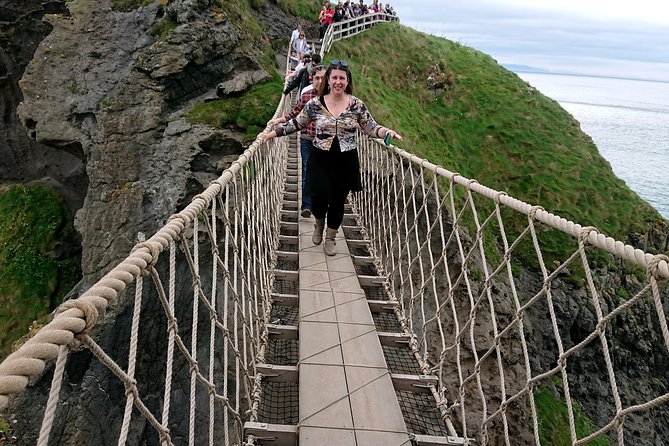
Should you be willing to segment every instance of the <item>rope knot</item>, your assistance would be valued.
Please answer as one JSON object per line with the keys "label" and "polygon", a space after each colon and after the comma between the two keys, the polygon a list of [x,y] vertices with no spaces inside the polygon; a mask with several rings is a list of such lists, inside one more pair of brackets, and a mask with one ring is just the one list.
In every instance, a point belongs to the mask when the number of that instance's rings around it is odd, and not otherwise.
{"label": "rope knot", "polygon": [[536,205],[531,207],[528,213],[528,217],[533,220],[536,218],[536,213],[541,210],[542,211],[546,210],[541,206]]}
{"label": "rope knot", "polygon": [[664,254],[659,254],[654,256],[648,263],[646,271],[647,278],[650,280],[651,277],[657,280],[665,280],[667,279],[660,274],[660,263],[664,261],[669,267],[669,256],[663,255]]}
{"label": "rope knot", "polygon": [[83,314],[83,318],[85,322],[85,326],[83,330],[76,335],[81,335],[89,333],[96,324],[99,315],[98,310],[94,305],[87,300],[79,298],[79,299],[68,300],[62,303],[54,312],[54,318],[68,310],[74,308],[79,309]]}
{"label": "rope knot", "polygon": [[134,379],[127,379],[129,380],[124,380],[125,394],[127,398],[133,397],[135,401],[139,399],[139,395],[138,392],[136,385],[137,381]]}
{"label": "rope knot", "polygon": [[[148,266],[153,267],[157,263],[160,252],[159,244],[154,242],[146,241],[145,242],[141,242],[137,244],[133,247],[132,252],[134,252],[140,249],[144,248],[148,250],[151,257],[151,261]],[[145,277],[148,273],[145,269],[142,273]]]}
{"label": "rope knot", "polygon": [[582,228],[578,238],[579,242],[579,244],[587,245],[588,244],[588,240],[590,233],[594,231],[595,232],[599,233],[599,231],[596,227],[592,226],[587,226]]}
{"label": "rope knot", "polygon": [[494,202],[498,205],[500,204],[500,200],[502,196],[508,196],[508,193],[504,191],[500,191],[496,193],[494,198]]}
{"label": "rope knot", "polygon": [[466,187],[469,189],[471,189],[472,185],[475,184],[479,184],[479,182],[477,180],[473,179],[469,179],[467,182]]}

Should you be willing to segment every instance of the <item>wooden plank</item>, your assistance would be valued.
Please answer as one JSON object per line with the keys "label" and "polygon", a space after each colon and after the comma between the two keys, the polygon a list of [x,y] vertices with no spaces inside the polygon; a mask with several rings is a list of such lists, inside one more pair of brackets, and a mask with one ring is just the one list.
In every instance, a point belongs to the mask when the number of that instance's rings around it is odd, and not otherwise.
{"label": "wooden plank", "polygon": [[279,260],[292,261],[298,261],[299,255],[297,252],[281,251],[277,250],[276,252],[278,261]]}
{"label": "wooden plank", "polygon": [[280,221],[280,228],[290,230],[297,231],[298,229],[298,222],[292,222]]}
{"label": "wooden plank", "polygon": [[277,305],[293,307],[297,307],[299,303],[299,299],[297,295],[289,294],[272,293],[271,296],[274,304]]}
{"label": "wooden plank", "polygon": [[419,393],[431,393],[430,385],[436,386],[438,383],[438,377],[431,375],[417,375],[395,374],[391,374],[392,382],[395,390],[409,391]]}
{"label": "wooden plank", "polygon": [[392,313],[397,306],[400,304],[396,302],[387,301],[383,300],[367,300],[371,313],[380,313],[384,312],[388,313]]}
{"label": "wooden plank", "polygon": [[290,366],[258,363],[256,366],[256,371],[262,374],[262,379],[268,381],[274,382],[297,383],[298,381],[298,370],[297,366]]}
{"label": "wooden plank", "polygon": [[297,442],[297,426],[272,424],[253,422],[246,422],[244,425],[244,432],[245,438],[252,434],[257,440],[260,445],[284,446],[296,446]]}
{"label": "wooden plank", "polygon": [[357,247],[366,248],[371,245],[371,241],[369,240],[361,240],[347,239],[346,241],[349,246],[352,247]]}
{"label": "wooden plank", "polygon": [[379,286],[385,284],[388,279],[384,276],[376,276],[358,275],[358,279],[361,286]]}
{"label": "wooden plank", "polygon": [[359,256],[351,255],[352,260],[354,265],[374,265],[375,261],[374,257],[368,256]]}
{"label": "wooden plank", "polygon": [[411,336],[407,334],[403,333],[379,332],[378,331],[378,335],[381,345],[395,347],[409,347]]}
{"label": "wooden plank", "polygon": [[293,245],[297,245],[299,241],[298,236],[279,235],[279,240],[284,243],[286,244]]}
{"label": "wooden plank", "polygon": [[456,437],[450,436],[444,437],[425,435],[414,435],[413,439],[416,445],[421,446],[451,446],[464,445],[465,443],[464,438],[460,437]]}
{"label": "wooden plank", "polygon": [[299,277],[299,275],[298,271],[294,271],[286,270],[275,269],[273,271],[275,279],[280,280],[284,280],[293,282],[297,282]]}
{"label": "wooden plank", "polygon": [[271,337],[275,339],[292,340],[298,339],[298,327],[290,325],[283,325],[267,324],[268,334]]}

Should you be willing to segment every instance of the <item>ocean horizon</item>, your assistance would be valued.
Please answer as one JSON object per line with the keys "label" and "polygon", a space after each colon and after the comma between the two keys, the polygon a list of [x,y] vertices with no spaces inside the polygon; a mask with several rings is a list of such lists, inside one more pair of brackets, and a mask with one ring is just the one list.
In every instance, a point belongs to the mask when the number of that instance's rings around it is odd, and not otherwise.
{"label": "ocean horizon", "polygon": [[615,174],[643,199],[648,202],[664,217],[669,219],[669,82],[630,78],[559,73],[518,71],[512,70],[520,77],[545,95],[555,100],[576,119],[580,122],[582,130],[592,138],[600,153],[611,165]]}

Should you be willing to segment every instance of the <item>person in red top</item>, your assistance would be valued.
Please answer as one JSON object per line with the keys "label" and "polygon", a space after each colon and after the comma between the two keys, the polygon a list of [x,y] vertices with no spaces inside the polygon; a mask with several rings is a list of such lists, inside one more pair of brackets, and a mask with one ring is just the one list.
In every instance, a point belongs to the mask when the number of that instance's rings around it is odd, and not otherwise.
{"label": "person in red top", "polygon": [[321,12],[321,16],[319,16],[320,24],[320,39],[322,40],[328,27],[332,24],[335,12],[335,11],[328,1]]}
{"label": "person in red top", "polygon": [[[308,219],[312,214],[311,210],[312,206],[311,197],[309,193],[305,190],[305,186],[307,178],[307,166],[310,155],[314,149],[313,142],[315,135],[315,124],[311,123],[309,126],[301,130],[300,135],[300,147],[302,162],[302,193],[301,216]],[[322,65],[316,65],[313,69],[313,76],[312,85],[305,87],[295,108],[283,117],[278,117],[270,120],[267,124],[270,125],[282,124],[295,118],[299,115],[305,105],[316,96],[325,75],[325,67]]]}

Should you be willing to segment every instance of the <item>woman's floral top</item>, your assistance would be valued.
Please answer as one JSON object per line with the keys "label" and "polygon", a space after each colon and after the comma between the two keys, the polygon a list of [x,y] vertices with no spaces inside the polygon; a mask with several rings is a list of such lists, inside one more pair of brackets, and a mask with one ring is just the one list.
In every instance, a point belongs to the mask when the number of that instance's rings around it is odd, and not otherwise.
{"label": "woman's floral top", "polygon": [[297,117],[280,126],[276,130],[278,137],[294,133],[306,127],[311,123],[315,122],[315,136],[313,142],[315,147],[322,150],[329,151],[336,136],[338,137],[341,152],[357,149],[356,138],[356,132],[358,128],[371,137],[378,137],[377,132],[381,127],[376,123],[363,102],[354,96],[350,96],[348,107],[339,117],[335,118],[327,109],[319,97],[314,98],[307,103]]}

